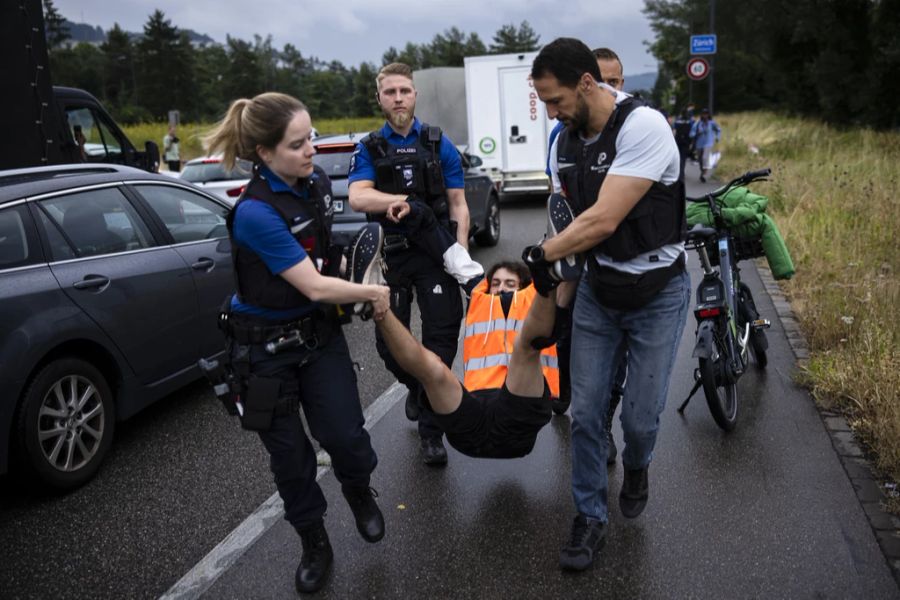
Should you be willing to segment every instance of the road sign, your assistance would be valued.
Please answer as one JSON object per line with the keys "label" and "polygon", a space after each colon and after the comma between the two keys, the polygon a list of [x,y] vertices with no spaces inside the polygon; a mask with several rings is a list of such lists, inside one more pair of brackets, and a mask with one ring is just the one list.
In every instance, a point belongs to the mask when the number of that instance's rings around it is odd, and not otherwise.
{"label": "road sign", "polygon": [[690,47],[692,55],[705,55],[716,54],[717,48],[717,38],[716,34],[704,34],[700,35],[692,35],[690,38]]}
{"label": "road sign", "polygon": [[708,61],[703,58],[691,58],[687,64],[687,73],[690,78],[698,81],[706,78],[710,71],[710,67]]}

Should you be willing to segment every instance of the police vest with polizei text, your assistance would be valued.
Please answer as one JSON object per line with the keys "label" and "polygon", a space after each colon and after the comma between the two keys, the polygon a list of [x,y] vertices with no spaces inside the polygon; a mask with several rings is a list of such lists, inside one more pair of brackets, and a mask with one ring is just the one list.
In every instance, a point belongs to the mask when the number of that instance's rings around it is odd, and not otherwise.
{"label": "police vest with polizei text", "polygon": [[317,266],[325,261],[331,238],[330,231],[333,212],[331,201],[331,183],[321,168],[315,167],[313,177],[301,179],[295,189],[308,195],[306,199],[301,198],[289,191],[273,192],[265,178],[255,167],[253,178],[227,218],[227,226],[232,239],[232,255],[238,294],[241,302],[268,309],[294,309],[308,305],[313,302],[279,275],[271,272],[260,257],[253,251],[243,247],[233,241],[233,220],[240,203],[250,199],[263,202],[272,207],[283,219],[295,240],[299,243]]}
{"label": "police vest with polizei text", "polygon": [[[683,241],[686,233],[684,181],[680,176],[677,182],[668,185],[656,181],[632,209],[611,236],[594,249],[616,261],[627,261],[640,254],[654,250],[666,245]],[[575,214],[579,214],[595,203],[606,175],[616,156],[616,141],[623,124],[630,113],[645,104],[636,99],[628,98],[617,105],[596,142],[587,145],[575,134],[564,128],[557,139],[557,160],[560,183]]]}
{"label": "police vest with polizei text", "polygon": [[440,156],[442,133],[440,128],[422,123],[416,143],[405,146],[391,145],[380,132],[372,132],[360,141],[370,154],[375,173],[375,188],[384,193],[415,196],[428,204],[439,220],[449,220],[449,212]]}

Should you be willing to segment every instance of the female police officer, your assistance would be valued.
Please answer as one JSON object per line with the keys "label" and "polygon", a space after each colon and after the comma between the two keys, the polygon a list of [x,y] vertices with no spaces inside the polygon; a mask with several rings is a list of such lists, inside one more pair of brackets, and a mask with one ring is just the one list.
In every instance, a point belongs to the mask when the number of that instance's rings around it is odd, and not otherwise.
{"label": "female police officer", "polygon": [[314,592],[322,586],[330,570],[332,552],[323,521],[327,503],[316,480],[316,457],[299,417],[298,406],[302,406],[311,434],[331,456],[335,474],[354,514],[359,531],[366,541],[377,542],[384,534],[384,523],[368,481],[378,461],[366,432],[350,355],[337,319],[336,303],[369,302],[378,317],[389,309],[389,287],[357,284],[324,273],[336,273],[341,254],[329,253],[332,212],[330,183],[324,172],[312,165],[311,118],[305,106],[292,96],[266,92],[251,99],[235,100],[224,118],[206,138],[210,152],[222,152],[225,167],[231,169],[237,157],[253,161],[253,176],[228,219],[237,288],[224,322],[229,341],[231,365],[243,391],[239,409],[243,427],[257,431],[270,456],[270,465],[285,508],[285,517],[300,534],[304,553],[296,574],[296,585],[299,592]]}

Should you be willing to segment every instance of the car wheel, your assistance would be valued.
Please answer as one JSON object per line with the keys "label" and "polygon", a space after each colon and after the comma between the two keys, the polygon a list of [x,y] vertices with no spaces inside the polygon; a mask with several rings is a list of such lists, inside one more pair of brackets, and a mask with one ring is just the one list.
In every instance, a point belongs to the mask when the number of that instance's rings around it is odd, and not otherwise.
{"label": "car wheel", "polygon": [[489,197],[484,228],[480,232],[475,235],[475,241],[481,246],[491,247],[496,246],[500,239],[500,206],[498,197],[492,193]]}
{"label": "car wheel", "polygon": [[110,447],[115,425],[114,405],[111,389],[101,372],[88,362],[72,358],[62,358],[54,361],[42,368],[24,393],[17,420],[17,440],[22,460],[42,484],[59,489],[71,489],[82,485],[94,476]]}

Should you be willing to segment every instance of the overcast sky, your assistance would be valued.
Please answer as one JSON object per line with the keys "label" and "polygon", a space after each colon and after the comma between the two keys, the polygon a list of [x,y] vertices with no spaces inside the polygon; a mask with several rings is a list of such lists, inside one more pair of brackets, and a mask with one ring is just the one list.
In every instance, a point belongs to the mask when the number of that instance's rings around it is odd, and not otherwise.
{"label": "overcast sky", "polygon": [[430,0],[408,0],[397,2],[377,0],[80,0],[53,0],[61,15],[72,21],[98,25],[107,31],[116,22],[127,31],[141,31],[150,13],[158,7],[175,26],[207,34],[223,44],[227,35],[251,41],[253,34],[272,35],[275,48],[291,42],[306,56],[313,55],[325,61],[338,60],[350,67],[365,61],[380,64],[382,53],[392,45],[400,48],[407,42],[424,43],[453,25],[467,34],[476,32],[488,46],[493,35],[502,25],[527,20],[539,35],[542,44],[561,36],[579,37],[590,47],[609,46],[621,56],[626,76],[656,71],[656,63],[643,44],[653,36],[642,10],[641,0]]}

